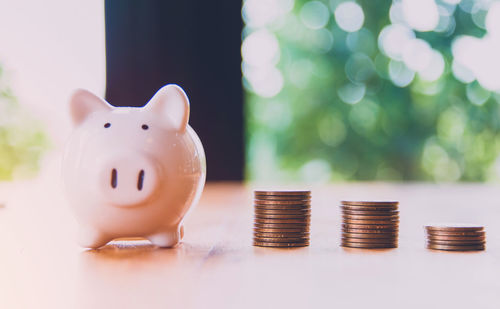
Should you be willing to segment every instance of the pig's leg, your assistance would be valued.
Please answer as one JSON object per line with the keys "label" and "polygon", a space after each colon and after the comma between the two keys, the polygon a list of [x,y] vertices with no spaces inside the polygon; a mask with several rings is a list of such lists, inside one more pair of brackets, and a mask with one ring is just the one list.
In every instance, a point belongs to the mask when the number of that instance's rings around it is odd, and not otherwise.
{"label": "pig's leg", "polygon": [[79,245],[86,248],[90,248],[95,249],[103,246],[112,240],[107,236],[102,233],[96,229],[91,227],[85,227],[80,229],[78,237],[78,241]]}
{"label": "pig's leg", "polygon": [[181,228],[178,226],[174,227],[167,228],[158,233],[151,235],[147,237],[153,244],[159,247],[172,247],[179,243],[182,237],[181,236]]}

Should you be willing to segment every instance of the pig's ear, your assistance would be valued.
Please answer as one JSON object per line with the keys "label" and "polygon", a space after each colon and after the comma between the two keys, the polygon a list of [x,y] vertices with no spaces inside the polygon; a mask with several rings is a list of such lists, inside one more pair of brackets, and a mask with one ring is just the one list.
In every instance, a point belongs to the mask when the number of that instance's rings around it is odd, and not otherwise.
{"label": "pig's ear", "polygon": [[84,89],[77,89],[71,97],[70,102],[70,113],[74,124],[77,125],[84,121],[91,113],[98,111],[110,111],[114,108],[104,100],[95,95],[89,91]]}
{"label": "pig's ear", "polygon": [[178,131],[182,132],[186,129],[189,118],[189,100],[182,88],[174,84],[170,84],[163,87],[159,90],[157,92],[144,108],[147,111],[151,111],[164,117],[167,117]]}

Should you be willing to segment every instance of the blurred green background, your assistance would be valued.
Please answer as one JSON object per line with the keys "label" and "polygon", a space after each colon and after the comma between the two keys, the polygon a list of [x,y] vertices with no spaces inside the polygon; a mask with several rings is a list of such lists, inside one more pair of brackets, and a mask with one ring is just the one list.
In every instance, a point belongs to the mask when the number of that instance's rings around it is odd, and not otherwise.
{"label": "blurred green background", "polygon": [[344,180],[487,181],[500,179],[500,66],[500,1],[413,0],[397,1],[361,1],[247,0],[243,2],[242,15],[245,23],[242,47],[242,65],[245,94],[247,149],[246,179],[253,180],[326,182]]}
{"label": "blurred green background", "polygon": [[42,124],[34,118],[21,107],[9,85],[8,79],[0,63],[0,181],[9,180],[34,176],[39,169],[41,158],[44,152],[49,146],[49,141]]}

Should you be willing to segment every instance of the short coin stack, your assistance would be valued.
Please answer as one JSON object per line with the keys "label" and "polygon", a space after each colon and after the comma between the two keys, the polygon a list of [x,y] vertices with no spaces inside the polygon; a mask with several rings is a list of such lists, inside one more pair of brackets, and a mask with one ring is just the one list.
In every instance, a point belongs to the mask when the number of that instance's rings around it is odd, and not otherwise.
{"label": "short coin stack", "polygon": [[309,245],[309,236],[311,197],[310,191],[254,191],[255,198],[254,203],[255,211],[254,234],[253,242],[254,246],[267,247],[276,247],[280,248],[287,247],[303,247]]}
{"label": "short coin stack", "polygon": [[435,225],[429,225],[425,226],[427,237],[427,249],[453,251],[479,251],[485,249],[486,237],[483,226],[466,224],[439,224]]}
{"label": "short coin stack", "polygon": [[398,202],[394,201],[383,202],[381,201],[342,201],[340,206],[342,211],[342,232],[341,247],[373,249],[386,248],[396,248],[398,245],[398,237],[399,219]]}

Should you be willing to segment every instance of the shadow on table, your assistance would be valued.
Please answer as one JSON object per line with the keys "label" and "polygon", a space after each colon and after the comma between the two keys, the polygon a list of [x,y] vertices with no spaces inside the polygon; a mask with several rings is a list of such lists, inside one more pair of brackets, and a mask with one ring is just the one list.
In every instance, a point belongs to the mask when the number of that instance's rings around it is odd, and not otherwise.
{"label": "shadow on table", "polygon": [[145,262],[150,263],[155,261],[159,262],[168,259],[169,261],[176,260],[185,250],[183,243],[173,248],[160,248],[152,244],[146,240],[130,240],[126,241],[122,240],[119,241],[114,241],[98,249],[93,249],[87,250],[81,253],[83,260],[90,263],[106,263],[111,261],[119,263],[120,261],[141,263]]}

